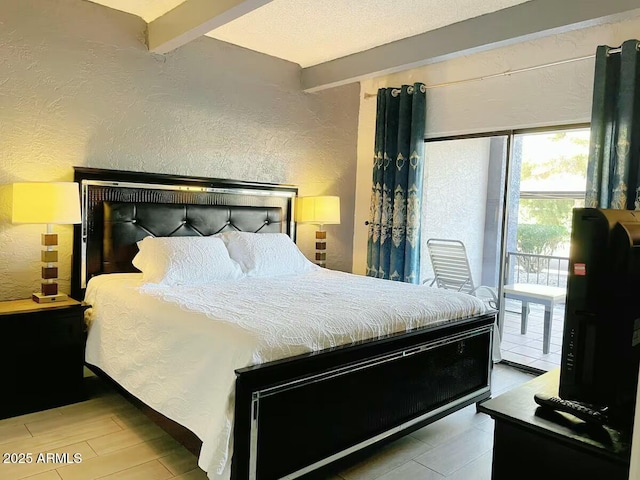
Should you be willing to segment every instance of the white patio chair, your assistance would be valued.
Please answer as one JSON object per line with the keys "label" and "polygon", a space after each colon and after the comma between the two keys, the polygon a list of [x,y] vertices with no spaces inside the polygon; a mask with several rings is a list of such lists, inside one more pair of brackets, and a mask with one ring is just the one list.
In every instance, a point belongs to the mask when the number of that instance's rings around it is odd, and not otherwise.
{"label": "white patio chair", "polygon": [[473,280],[465,247],[461,241],[444,239],[428,239],[427,244],[435,278],[424,281],[431,286],[458,291],[476,296],[486,301],[492,308],[497,309],[498,301],[496,289],[482,285],[476,287]]}

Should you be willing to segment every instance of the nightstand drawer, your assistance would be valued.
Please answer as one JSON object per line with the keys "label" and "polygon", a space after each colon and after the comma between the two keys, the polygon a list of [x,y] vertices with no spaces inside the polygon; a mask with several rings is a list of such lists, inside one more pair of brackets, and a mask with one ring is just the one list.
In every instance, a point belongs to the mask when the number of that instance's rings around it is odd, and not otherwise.
{"label": "nightstand drawer", "polygon": [[35,342],[40,343],[59,345],[75,344],[79,344],[83,343],[83,321],[78,321],[78,313],[59,315],[54,323],[50,319],[46,319],[37,325],[37,335],[34,339]]}
{"label": "nightstand drawer", "polygon": [[71,300],[64,305],[37,305],[24,301],[1,302],[0,309],[0,365],[5,373],[3,381],[3,395],[0,401],[0,418],[13,416],[84,400],[83,379],[84,349],[84,307],[78,302]]}
{"label": "nightstand drawer", "polygon": [[10,319],[2,319],[2,328],[6,335],[11,338],[15,347],[22,347],[27,344],[33,346],[45,344],[50,345],[65,345],[83,342],[83,322],[78,320],[82,318],[82,310],[75,310],[58,312],[54,310],[27,314],[19,314]]}

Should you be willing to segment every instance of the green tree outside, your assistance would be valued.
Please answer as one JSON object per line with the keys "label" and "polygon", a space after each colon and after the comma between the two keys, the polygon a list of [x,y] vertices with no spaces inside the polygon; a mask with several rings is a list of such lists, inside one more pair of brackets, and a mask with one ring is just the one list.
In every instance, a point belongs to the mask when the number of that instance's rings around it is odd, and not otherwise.
{"label": "green tree outside", "polygon": [[[561,244],[568,244],[570,236],[572,209],[577,206],[581,206],[582,200],[570,199],[520,198],[519,217],[517,235],[517,246],[519,252],[541,255],[552,255]],[[572,150],[582,152],[569,155],[560,154],[541,160],[532,156],[538,153],[527,150],[521,166],[521,183],[530,180],[539,182],[555,178],[570,176],[585,177],[587,169],[589,140],[583,136],[578,136],[565,132],[559,132],[551,135],[550,142],[558,145],[557,150],[562,151]],[[536,272],[539,268],[539,262],[530,263],[523,266],[527,272]]]}

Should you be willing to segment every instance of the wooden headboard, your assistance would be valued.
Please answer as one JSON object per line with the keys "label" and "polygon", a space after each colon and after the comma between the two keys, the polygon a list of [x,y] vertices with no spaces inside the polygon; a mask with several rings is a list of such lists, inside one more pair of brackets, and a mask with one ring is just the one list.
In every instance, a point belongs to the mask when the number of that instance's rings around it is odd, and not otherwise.
{"label": "wooden headboard", "polygon": [[135,271],[129,263],[137,251],[135,242],[148,235],[159,236],[186,235],[209,235],[228,230],[288,233],[295,241],[294,200],[298,190],[294,186],[205,178],[75,167],[75,181],[80,184],[82,212],[82,223],[74,227],[74,240],[71,294],[75,299],[83,299],[87,281],[93,276],[104,273]]}

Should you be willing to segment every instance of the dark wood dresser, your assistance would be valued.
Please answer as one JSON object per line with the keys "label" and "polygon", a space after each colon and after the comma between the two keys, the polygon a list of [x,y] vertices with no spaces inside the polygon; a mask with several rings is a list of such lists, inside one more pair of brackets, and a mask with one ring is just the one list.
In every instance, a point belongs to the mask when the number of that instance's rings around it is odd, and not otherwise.
{"label": "dark wood dresser", "polygon": [[80,401],[84,398],[83,380],[84,347],[83,316],[84,308],[81,303],[71,299],[54,303],[38,304],[29,299],[0,302],[0,363],[2,375],[2,393],[0,397],[0,419]]}
{"label": "dark wood dresser", "polygon": [[559,368],[540,376],[479,406],[479,411],[494,417],[495,423],[492,480],[534,479],[591,480],[628,480],[631,450],[630,445],[631,433],[606,427],[590,426],[571,415],[539,408],[533,398],[536,393],[558,396]]}

